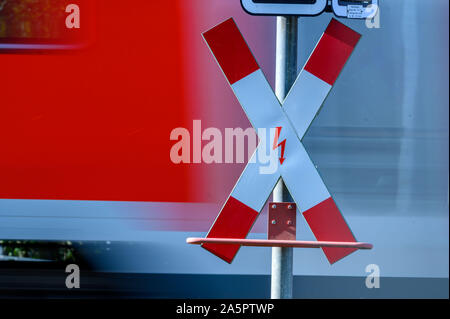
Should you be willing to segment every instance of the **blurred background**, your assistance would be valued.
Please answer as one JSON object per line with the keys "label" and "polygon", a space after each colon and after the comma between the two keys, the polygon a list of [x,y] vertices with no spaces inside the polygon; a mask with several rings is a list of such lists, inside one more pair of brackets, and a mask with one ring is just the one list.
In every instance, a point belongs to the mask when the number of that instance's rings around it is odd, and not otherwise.
{"label": "blurred background", "polygon": [[[54,0],[0,0],[0,297],[22,297],[247,298],[269,298],[271,249],[243,247],[231,266],[201,248],[185,244],[186,237],[204,237],[246,164],[173,164],[170,159],[170,131],[183,126],[192,132],[193,120],[201,120],[203,128],[251,127],[200,34],[232,15],[273,86],[275,59],[275,17],[248,16],[241,8],[239,0],[182,1]],[[397,0],[381,1],[380,28],[367,28],[363,20],[340,20],[363,36],[303,142],[358,240],[373,243],[374,250],[357,252],[331,266],[319,249],[297,249],[294,253],[294,298],[448,298],[449,240],[448,205],[449,31],[448,1]],[[333,15],[327,12],[318,17],[300,17],[299,34],[299,63],[302,67]],[[81,267],[81,289],[65,288],[65,266],[74,263]],[[65,29],[66,6],[70,3],[80,5],[81,29]],[[366,289],[366,265],[375,264],[380,267],[381,285],[379,289]],[[267,213],[265,208],[249,237],[266,238]],[[297,222],[297,239],[315,240],[300,213]]]}

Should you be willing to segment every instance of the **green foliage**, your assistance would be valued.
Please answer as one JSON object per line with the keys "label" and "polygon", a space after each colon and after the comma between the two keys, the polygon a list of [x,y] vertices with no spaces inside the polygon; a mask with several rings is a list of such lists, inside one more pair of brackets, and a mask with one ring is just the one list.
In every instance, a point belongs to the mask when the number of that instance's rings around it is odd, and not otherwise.
{"label": "green foliage", "polygon": [[22,241],[0,240],[0,245],[3,249],[3,255],[14,257],[22,257],[38,259],[44,259],[65,262],[75,262],[76,260],[74,248],[70,241],[65,242],[47,243],[32,241]]}

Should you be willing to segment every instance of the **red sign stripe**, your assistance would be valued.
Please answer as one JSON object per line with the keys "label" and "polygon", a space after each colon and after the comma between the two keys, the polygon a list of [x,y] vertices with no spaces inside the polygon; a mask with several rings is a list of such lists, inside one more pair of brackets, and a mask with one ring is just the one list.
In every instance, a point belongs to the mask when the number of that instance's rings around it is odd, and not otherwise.
{"label": "red sign stripe", "polygon": [[315,50],[309,59],[304,69],[331,85],[333,85],[351,54],[361,35],[341,23],[333,19],[330,23],[318,44]]}
{"label": "red sign stripe", "polygon": [[[303,214],[307,222],[314,234],[317,240],[322,241],[331,241],[356,242],[356,241],[350,229],[336,205],[333,199],[330,197],[317,205],[306,211]],[[324,247],[323,250],[330,264],[332,264],[343,258],[356,250],[355,248],[330,248]]]}
{"label": "red sign stripe", "polygon": [[231,18],[202,34],[222,69],[230,84],[233,84],[250,74],[259,69],[259,67],[256,61],[248,47],[234,20]]}
{"label": "red sign stripe", "polygon": [[[213,225],[206,238],[236,238],[241,239],[245,238],[252,227],[258,215],[258,212],[231,196],[230,196]],[[230,264],[240,248],[240,245],[234,245],[214,244],[208,243],[201,246]]]}
{"label": "red sign stripe", "polygon": [[327,28],[325,31],[325,33],[341,41],[354,48],[358,42],[361,37],[361,35],[355,31],[345,25],[334,19],[332,19]]}

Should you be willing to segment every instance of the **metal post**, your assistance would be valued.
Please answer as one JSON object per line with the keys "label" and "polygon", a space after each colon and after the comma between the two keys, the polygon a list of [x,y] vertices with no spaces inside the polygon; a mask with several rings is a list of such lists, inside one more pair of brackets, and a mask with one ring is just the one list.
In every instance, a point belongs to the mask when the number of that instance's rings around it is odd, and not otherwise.
{"label": "metal post", "polygon": [[[278,16],[277,21],[276,58],[276,78],[275,91],[278,98],[281,102],[284,100],[289,90],[297,77],[297,69],[298,17],[292,16],[286,17]],[[272,247],[271,299],[288,299],[292,298],[293,284],[293,248],[289,247]],[[273,202],[288,202],[292,200],[281,178],[273,192]]]}

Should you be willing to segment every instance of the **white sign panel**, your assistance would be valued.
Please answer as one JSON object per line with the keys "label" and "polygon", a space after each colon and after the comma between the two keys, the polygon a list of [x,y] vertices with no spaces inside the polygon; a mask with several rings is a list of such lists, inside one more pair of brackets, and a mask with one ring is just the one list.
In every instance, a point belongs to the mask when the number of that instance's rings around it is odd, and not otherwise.
{"label": "white sign panel", "polygon": [[375,16],[378,10],[379,0],[332,0],[332,9],[335,15],[339,17],[357,19],[362,19],[371,18]]}
{"label": "white sign panel", "polygon": [[248,13],[256,15],[305,15],[310,16],[317,15],[321,13],[325,10],[327,4],[327,0],[240,0],[243,7]]}

